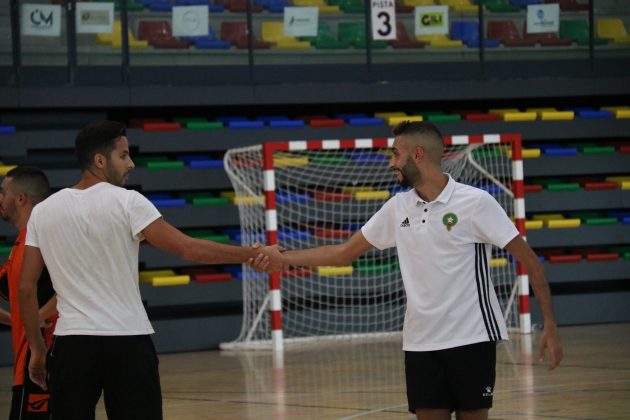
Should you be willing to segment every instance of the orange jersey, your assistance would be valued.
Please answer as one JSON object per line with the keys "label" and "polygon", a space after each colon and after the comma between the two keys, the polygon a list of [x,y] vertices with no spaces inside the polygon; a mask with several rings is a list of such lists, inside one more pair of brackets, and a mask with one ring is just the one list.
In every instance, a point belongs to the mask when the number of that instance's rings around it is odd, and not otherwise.
{"label": "orange jersey", "polygon": [[[7,274],[10,309],[11,313],[13,353],[14,355],[14,385],[22,385],[24,381],[25,364],[28,349],[28,345],[24,328],[19,309],[18,296],[19,283],[23,259],[23,255],[25,246],[26,228],[20,230],[19,234],[15,242],[10,255],[7,261],[0,271],[0,275]],[[38,283],[38,298],[40,307],[49,299],[54,295],[47,270],[44,269]],[[52,335],[57,316],[51,318],[52,323],[51,327],[43,330],[46,345],[49,347],[52,341]]]}

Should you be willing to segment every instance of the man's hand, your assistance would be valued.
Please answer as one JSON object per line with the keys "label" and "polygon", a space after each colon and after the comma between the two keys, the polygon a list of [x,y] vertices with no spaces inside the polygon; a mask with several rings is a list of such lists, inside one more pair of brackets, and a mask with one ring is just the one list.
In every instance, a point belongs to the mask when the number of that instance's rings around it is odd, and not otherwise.
{"label": "man's hand", "polygon": [[555,369],[560,363],[563,357],[563,351],[557,330],[555,326],[546,327],[545,325],[540,341],[539,362],[544,362],[546,350],[548,348],[550,355],[549,371]]}
{"label": "man's hand", "polygon": [[[261,267],[265,266],[264,271],[271,273],[272,272],[283,271],[287,269],[288,265],[283,255],[282,254],[283,248],[277,245],[260,247],[260,253],[251,264],[254,269],[258,271],[256,267]],[[263,255],[263,257],[259,256]]]}
{"label": "man's hand", "polygon": [[47,390],[46,379],[46,368],[45,364],[46,358],[46,348],[38,349],[32,348],[31,353],[29,365],[29,375],[31,380],[40,387],[45,390]]}
{"label": "man's hand", "polygon": [[283,271],[287,269],[288,265],[281,254],[285,249],[279,245],[269,246],[263,246],[259,243],[252,244],[252,249],[259,250],[259,254],[254,258],[250,258],[247,263],[257,272],[268,272]]}

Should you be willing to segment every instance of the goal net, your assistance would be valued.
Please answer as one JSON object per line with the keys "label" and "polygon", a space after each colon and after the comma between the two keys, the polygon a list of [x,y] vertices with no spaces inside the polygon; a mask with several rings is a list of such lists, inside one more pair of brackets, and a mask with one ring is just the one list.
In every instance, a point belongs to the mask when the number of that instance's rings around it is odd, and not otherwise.
{"label": "goal net", "polygon": [[[242,244],[247,246],[256,242],[280,245],[287,249],[302,249],[345,241],[365,223],[391,197],[402,190],[389,168],[390,148],[394,140],[390,139],[372,139],[281,142],[228,150],[224,158],[224,165],[235,191],[234,202],[239,208]],[[406,300],[395,247],[381,251],[373,249],[347,267],[293,267],[286,272],[267,275],[243,265],[243,320],[241,333],[234,342],[221,344],[222,349],[253,348],[282,348],[283,343],[322,341],[327,339],[388,337],[402,332]],[[522,171],[519,136],[488,135],[445,137],[446,146],[442,168],[456,180],[489,191],[515,221],[524,235],[524,205],[522,201]],[[528,295],[527,284],[520,292],[516,265],[503,250],[495,248],[490,262],[492,279],[509,327],[518,328],[522,321],[516,306]],[[521,191],[516,200],[512,185],[520,186]]]}

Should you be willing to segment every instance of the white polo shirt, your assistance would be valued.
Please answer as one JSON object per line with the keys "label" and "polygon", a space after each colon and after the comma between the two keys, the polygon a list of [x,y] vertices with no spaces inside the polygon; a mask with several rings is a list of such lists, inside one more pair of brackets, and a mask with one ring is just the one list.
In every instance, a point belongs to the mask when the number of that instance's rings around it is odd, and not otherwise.
{"label": "white polo shirt", "polygon": [[403,333],[403,351],[432,351],[488,341],[508,340],[507,329],[490,277],[489,261],[491,257],[491,244],[503,248],[518,235],[517,229],[497,201],[485,191],[454,181],[449,174],[447,186],[433,202],[425,202],[414,189],[394,196],[362,227],[362,233],[371,244],[380,250],[396,246],[407,297],[407,304]]}

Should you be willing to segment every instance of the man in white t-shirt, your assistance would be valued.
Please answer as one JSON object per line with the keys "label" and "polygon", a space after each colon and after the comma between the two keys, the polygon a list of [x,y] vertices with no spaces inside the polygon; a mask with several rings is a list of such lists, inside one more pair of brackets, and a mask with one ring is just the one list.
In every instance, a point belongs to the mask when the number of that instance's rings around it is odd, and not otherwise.
{"label": "man in white t-shirt", "polygon": [[[401,184],[413,187],[409,191],[395,195],[356,233],[345,243],[297,251],[286,251],[283,255],[286,264],[312,266],[346,266],[373,247],[380,249],[396,247],[407,298],[407,306],[403,331],[403,341],[409,410],[420,419],[449,419],[453,410],[459,420],[487,419],[492,400],[495,378],[496,342],[508,339],[506,327],[490,277],[489,264],[491,244],[507,250],[526,267],[544,319],[544,329],[540,345],[540,358],[544,358],[546,348],[551,354],[550,368],[554,370],[563,356],[552,308],[550,293],[542,265],[535,254],[519,234],[513,223],[493,197],[484,191],[456,182],[441,170],[441,159],[444,149],[442,136],[433,124],[419,122],[403,122],[394,128],[395,138],[390,166]],[[254,261],[253,267],[263,269]]]}
{"label": "man in white t-shirt", "polygon": [[[140,193],[123,188],[133,167],[124,126],[116,122],[106,121],[88,125],[80,131],[76,139],[75,151],[83,173],[79,183],[54,194],[34,208],[29,220],[19,294],[20,306],[32,354],[29,369],[32,380],[46,389],[46,369],[48,374],[52,418],[82,420],[94,418],[95,406],[103,392],[107,414],[110,419],[162,419],[162,405],[157,358],[150,335],[154,332],[142,303],[138,283],[138,255],[140,242],[144,240],[159,249],[172,253],[185,260],[209,264],[246,262],[259,254],[259,250],[191,238],[166,222],[155,207]],[[48,268],[57,297],[59,318],[55,331],[55,337],[45,364],[46,350],[39,329],[37,312],[36,283],[44,264]],[[280,270],[278,249],[266,249],[271,257],[266,263],[270,269]]]}

